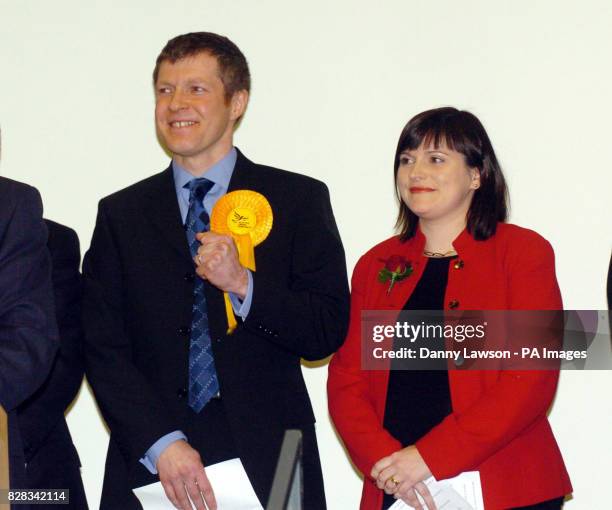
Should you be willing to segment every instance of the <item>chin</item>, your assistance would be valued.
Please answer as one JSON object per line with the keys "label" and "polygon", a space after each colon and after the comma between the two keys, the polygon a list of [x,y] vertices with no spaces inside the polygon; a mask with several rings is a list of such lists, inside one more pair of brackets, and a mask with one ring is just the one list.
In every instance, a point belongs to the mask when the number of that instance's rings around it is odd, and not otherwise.
{"label": "chin", "polygon": [[430,219],[436,216],[435,212],[428,208],[417,208],[419,207],[411,208],[409,207],[410,211],[414,214],[420,219]]}
{"label": "chin", "polygon": [[405,204],[411,212],[420,217],[421,216],[426,215],[427,213],[430,209],[426,207],[415,205],[417,204],[412,204],[404,202]]}
{"label": "chin", "polygon": [[185,155],[187,156],[195,152],[193,146],[189,144],[186,144],[178,142],[174,142],[171,140],[165,142],[165,145],[168,150],[174,154],[181,155]]}

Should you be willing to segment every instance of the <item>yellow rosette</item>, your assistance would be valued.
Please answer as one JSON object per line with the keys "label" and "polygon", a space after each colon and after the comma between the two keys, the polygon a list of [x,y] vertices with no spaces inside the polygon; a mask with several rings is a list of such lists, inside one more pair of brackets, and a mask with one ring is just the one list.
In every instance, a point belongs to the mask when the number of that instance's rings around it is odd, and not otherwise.
{"label": "yellow rosette", "polygon": [[[259,193],[249,190],[238,190],[229,193],[220,198],[215,205],[212,212],[210,222],[210,228],[212,232],[231,236],[235,241],[238,251],[240,263],[252,271],[256,271],[254,248],[266,239],[272,227],[273,217],[271,206],[265,197]],[[231,334],[236,327],[237,323],[228,294],[224,292],[224,297],[228,326],[227,334]]]}

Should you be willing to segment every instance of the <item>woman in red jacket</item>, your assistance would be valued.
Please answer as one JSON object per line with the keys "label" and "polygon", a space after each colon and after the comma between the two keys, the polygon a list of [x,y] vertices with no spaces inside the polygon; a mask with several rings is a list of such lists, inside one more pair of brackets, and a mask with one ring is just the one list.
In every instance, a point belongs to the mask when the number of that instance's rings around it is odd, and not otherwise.
{"label": "woman in red jacket", "polygon": [[[489,139],[480,121],[471,113],[451,108],[441,108],[421,113],[410,120],[401,133],[395,157],[394,174],[399,205],[398,234],[374,247],[358,260],[352,279],[351,318],[346,342],[330,362],[328,388],[330,414],[354,462],[365,477],[361,503],[361,510],[386,510],[397,498],[420,509],[416,493],[420,493],[433,508],[424,480],[433,475],[437,480],[454,477],[465,471],[479,471],[486,510],[518,508],[559,510],[572,487],[546,415],[557,387],[558,371],[467,370],[463,371],[363,370],[361,366],[361,310],[562,310],[562,302],[555,275],[553,251],[549,243],[535,232],[507,223],[506,184]],[[405,276],[391,285],[378,279],[384,266]]]}

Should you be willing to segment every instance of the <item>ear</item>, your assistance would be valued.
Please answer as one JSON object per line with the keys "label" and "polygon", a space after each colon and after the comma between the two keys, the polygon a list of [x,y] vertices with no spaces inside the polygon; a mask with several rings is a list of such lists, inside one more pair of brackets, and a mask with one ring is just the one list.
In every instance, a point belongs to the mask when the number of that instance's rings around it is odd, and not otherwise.
{"label": "ear", "polygon": [[248,91],[244,90],[239,91],[235,92],[230,101],[231,114],[231,120],[237,120],[242,117],[246,109],[248,103],[249,95]]}
{"label": "ear", "polygon": [[480,173],[479,169],[477,168],[471,168],[470,170],[472,181],[470,187],[475,190],[479,188],[481,184]]}

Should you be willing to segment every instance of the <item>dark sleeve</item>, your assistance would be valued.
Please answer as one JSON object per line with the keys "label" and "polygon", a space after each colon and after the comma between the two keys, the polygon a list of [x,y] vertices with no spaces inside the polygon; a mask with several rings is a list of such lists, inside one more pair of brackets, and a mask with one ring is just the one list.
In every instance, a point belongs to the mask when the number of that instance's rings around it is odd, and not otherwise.
{"label": "dark sleeve", "polygon": [[79,270],[80,254],[78,237],[72,229],[47,221],[49,234],[48,247],[52,261],[52,279],[55,302],[55,311],[60,337],[60,348],[49,376],[43,385],[25,402],[19,408],[19,418],[26,457],[34,455],[58,421],[63,418],[65,411],[78,392],[83,378],[84,369],[82,355],[81,296],[81,280]]}
{"label": "dark sleeve", "polygon": [[42,218],[42,205],[40,196],[34,188],[25,187],[0,188],[0,247],[0,403],[7,411],[13,409],[33,393],[41,384],[48,374],[58,342],[56,327],[53,312],[53,301],[50,277],[50,262],[46,247],[47,231]]}
{"label": "dark sleeve", "polygon": [[335,352],[344,341],[348,324],[349,306],[349,295],[344,251],[331,207],[328,190],[324,184],[310,179],[311,188],[299,190],[296,225],[292,243],[286,254],[291,258],[291,274],[288,284],[281,283],[277,279],[253,273],[253,297],[250,311],[245,323],[246,328],[265,337],[307,360],[321,359]]}
{"label": "dark sleeve", "polygon": [[170,432],[180,428],[178,421],[171,416],[161,398],[134,362],[132,343],[126,328],[123,271],[119,247],[115,230],[119,227],[110,218],[104,200],[99,206],[96,224],[90,247],[84,258],[83,269],[83,324],[85,332],[85,343],[84,348],[87,379],[91,385],[104,418],[109,426],[112,436],[124,457],[131,463],[136,463],[159,438]]}

